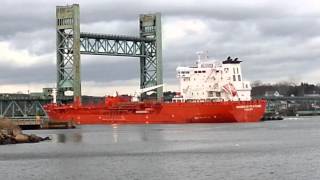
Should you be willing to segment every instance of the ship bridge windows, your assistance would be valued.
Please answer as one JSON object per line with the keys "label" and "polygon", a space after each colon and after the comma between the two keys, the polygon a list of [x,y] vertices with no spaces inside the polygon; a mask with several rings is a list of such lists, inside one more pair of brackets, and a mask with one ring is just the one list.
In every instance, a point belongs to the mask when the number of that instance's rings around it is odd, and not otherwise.
{"label": "ship bridge windows", "polygon": [[204,71],[195,71],[193,72],[197,74],[198,73],[206,73],[206,71],[202,70]]}
{"label": "ship bridge windows", "polygon": [[177,74],[178,72],[177,76],[180,77],[186,77],[187,76],[188,78],[189,72],[190,71],[178,71]]}
{"label": "ship bridge windows", "polygon": [[189,71],[178,71],[178,74],[189,74]]}

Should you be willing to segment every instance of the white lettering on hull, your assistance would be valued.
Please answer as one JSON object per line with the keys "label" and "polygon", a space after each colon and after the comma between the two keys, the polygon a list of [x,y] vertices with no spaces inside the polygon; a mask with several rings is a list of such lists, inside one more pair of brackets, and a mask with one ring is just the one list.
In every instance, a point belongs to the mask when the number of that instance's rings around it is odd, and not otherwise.
{"label": "white lettering on hull", "polygon": [[235,109],[244,109],[248,111],[250,111],[254,109],[255,108],[260,108],[263,106],[259,105],[240,105],[235,107],[237,108]]}

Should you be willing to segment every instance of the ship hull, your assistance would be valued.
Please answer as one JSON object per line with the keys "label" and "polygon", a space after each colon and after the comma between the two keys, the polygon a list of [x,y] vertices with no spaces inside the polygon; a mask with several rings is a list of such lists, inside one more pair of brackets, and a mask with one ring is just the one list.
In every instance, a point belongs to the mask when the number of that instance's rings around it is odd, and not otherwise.
{"label": "ship hull", "polygon": [[224,123],[247,122],[257,122],[261,120],[265,111],[266,102],[263,100],[255,100],[253,101],[239,101],[217,102],[182,102],[158,103],[132,102],[120,103],[110,106],[102,104],[100,105],[66,105],[58,106],[54,104],[50,104],[44,107],[50,119],[49,120],[62,122],[67,121],[72,121],[77,124],[166,124],[189,123]]}

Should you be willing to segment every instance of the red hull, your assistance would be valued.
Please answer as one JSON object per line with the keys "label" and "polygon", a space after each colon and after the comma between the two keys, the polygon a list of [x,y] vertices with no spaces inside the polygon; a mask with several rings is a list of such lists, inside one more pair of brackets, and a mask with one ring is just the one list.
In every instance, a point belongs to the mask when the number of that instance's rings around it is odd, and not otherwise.
{"label": "red hull", "polygon": [[221,123],[244,122],[256,122],[260,121],[264,114],[266,105],[266,100],[256,100],[254,101],[204,102],[174,102],[170,103],[144,102],[106,102],[105,104],[95,105],[66,105],[58,106],[54,104],[50,104],[44,107],[50,119],[54,121],[72,121],[77,124],[143,124],[182,123]]}

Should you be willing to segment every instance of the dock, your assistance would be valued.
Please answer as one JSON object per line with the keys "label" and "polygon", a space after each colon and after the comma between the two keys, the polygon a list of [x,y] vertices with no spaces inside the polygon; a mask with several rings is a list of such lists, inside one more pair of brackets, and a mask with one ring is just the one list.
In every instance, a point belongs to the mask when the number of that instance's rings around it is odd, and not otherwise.
{"label": "dock", "polygon": [[14,124],[19,126],[22,129],[68,129],[75,128],[75,124],[71,121],[67,122],[58,122],[50,121],[49,119],[45,118],[9,118]]}

